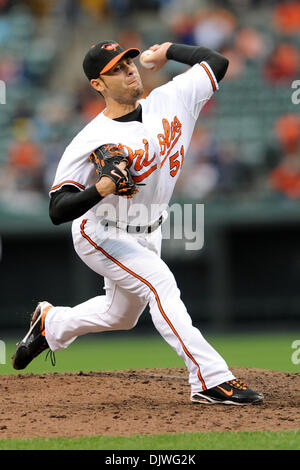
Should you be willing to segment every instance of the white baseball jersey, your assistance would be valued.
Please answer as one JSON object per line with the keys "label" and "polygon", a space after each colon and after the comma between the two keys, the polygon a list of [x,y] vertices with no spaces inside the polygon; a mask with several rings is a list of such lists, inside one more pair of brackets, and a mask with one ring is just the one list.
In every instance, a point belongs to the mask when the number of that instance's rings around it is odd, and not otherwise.
{"label": "white baseball jersey", "polygon": [[[101,145],[109,143],[122,144],[128,151],[130,171],[133,177],[134,182],[145,184],[139,188],[139,192],[130,200],[113,195],[107,196],[90,210],[99,214],[99,206],[109,204],[115,208],[115,216],[119,221],[134,225],[147,225],[157,220],[169,203],[189,145],[196,121],[202,108],[219,86],[209,65],[205,61],[195,65],[186,72],[177,76],[166,84],[153,90],[147,98],[141,100],[143,122],[134,121],[126,122],[119,122],[106,117],[103,111],[87,125],[72,141],[65,151],[59,164],[53,185],[50,192],[58,190],[64,185],[73,185],[82,190],[89,187],[97,182],[98,176],[95,172],[95,168],[88,158],[92,151]],[[136,210],[130,211],[132,206],[142,205],[148,209],[137,215]]]}
{"label": "white baseball jersey", "polygon": [[[51,192],[56,191],[64,185],[73,185],[82,190],[96,183],[97,177],[94,166],[88,158],[92,151],[101,145],[110,143],[121,144],[128,150],[130,169],[135,182],[145,184],[132,199],[111,195],[104,198],[84,215],[73,221],[72,228],[74,248],[85,264],[104,278],[106,295],[98,295],[74,307],[56,306],[50,309],[45,320],[46,339],[52,351],[68,347],[78,336],[93,332],[120,330],[133,328],[147,305],[149,305],[153,324],[165,340],[184,361],[188,369],[191,393],[207,389],[234,378],[223,358],[208,344],[198,329],[192,325],[192,321],[182,300],[173,274],[160,256],[161,242],[161,227],[149,233],[139,233],[135,236],[120,228],[99,224],[99,209],[109,203],[115,210],[114,216],[117,221],[133,225],[148,225],[160,217],[169,202],[177,179],[180,173],[196,121],[203,106],[218,87],[213,72],[207,63],[202,62],[155,90],[145,99],[141,100],[143,122],[120,122],[107,118],[102,112],[77,135],[66,150],[60,162]],[[141,212],[139,219],[129,210],[138,204],[148,209]],[[127,210],[122,210],[122,203],[127,203]],[[98,364],[101,368],[101,357]]]}

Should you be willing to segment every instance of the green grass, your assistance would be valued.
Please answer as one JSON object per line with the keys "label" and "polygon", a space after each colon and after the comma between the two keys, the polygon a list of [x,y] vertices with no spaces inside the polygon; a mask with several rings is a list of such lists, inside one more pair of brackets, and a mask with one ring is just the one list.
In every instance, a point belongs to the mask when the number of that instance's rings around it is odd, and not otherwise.
{"label": "green grass", "polygon": [[[183,362],[171,348],[162,339],[158,334],[149,336],[137,337],[128,332],[121,334],[114,334],[103,336],[99,334],[79,338],[65,350],[58,351],[56,355],[57,363],[54,369],[49,360],[45,363],[45,353],[34,360],[22,373],[30,373],[76,371],[131,369],[146,368],[175,367],[185,367]],[[249,367],[296,372],[300,372],[300,365],[293,364],[291,358],[294,351],[291,346],[293,341],[300,338],[300,334],[270,334],[213,336],[206,338],[210,343],[224,358],[230,367],[234,366]],[[20,373],[13,369],[10,363],[10,359],[15,349],[15,341],[7,341],[3,338],[6,344],[6,364],[0,364],[0,374]]]}
{"label": "green grass", "polygon": [[292,343],[296,340],[300,340],[300,330],[296,332],[288,334],[265,334],[237,335],[212,338],[209,338],[211,345],[216,348],[230,366],[251,367],[264,369],[277,370],[300,373],[300,364],[293,364],[292,359],[292,354],[296,351],[292,347]]}
{"label": "green grass", "polygon": [[120,437],[99,436],[75,438],[57,438],[16,440],[14,439],[0,440],[0,450],[184,450],[296,450],[300,450],[300,431],[266,432],[235,432],[231,431],[222,433],[215,432],[203,433],[185,433],[153,435],[136,435],[129,437]]}
{"label": "green grass", "polygon": [[[236,432],[184,433],[150,436],[146,435],[126,437],[94,436],[96,437],[66,438],[31,439],[18,440],[12,439],[0,440],[0,450],[49,450],[117,450],[167,450],[172,449],[183,450],[300,450],[300,430],[298,431],[270,432]],[[78,339],[67,349],[56,353],[57,364],[54,369],[49,361],[45,362],[45,353],[37,358],[23,371],[16,371],[11,367],[10,358],[15,350],[15,341],[2,339],[6,345],[6,364],[0,364],[0,374],[81,371],[174,367],[184,367],[184,363],[159,335],[138,337],[130,332],[108,335],[91,335]],[[300,332],[286,334],[257,334],[210,336],[205,337],[215,349],[223,356],[230,367],[236,366],[286,371],[300,373],[300,364],[292,364],[292,342],[300,338]]]}

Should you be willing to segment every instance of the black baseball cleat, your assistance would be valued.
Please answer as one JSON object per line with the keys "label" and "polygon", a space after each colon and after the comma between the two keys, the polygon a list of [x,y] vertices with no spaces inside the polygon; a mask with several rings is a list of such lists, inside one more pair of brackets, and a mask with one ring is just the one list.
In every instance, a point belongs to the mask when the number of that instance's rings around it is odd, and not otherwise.
{"label": "black baseball cleat", "polygon": [[32,313],[30,323],[30,328],[24,339],[17,344],[17,349],[12,358],[12,366],[17,370],[24,369],[32,360],[49,347],[45,337],[45,318],[52,305],[45,301],[38,304],[34,312]]}
{"label": "black baseball cleat", "polygon": [[219,385],[207,390],[194,393],[191,397],[191,401],[195,403],[216,404],[243,405],[256,404],[262,403],[264,398],[262,394],[253,390],[246,385],[238,379],[227,381]]}

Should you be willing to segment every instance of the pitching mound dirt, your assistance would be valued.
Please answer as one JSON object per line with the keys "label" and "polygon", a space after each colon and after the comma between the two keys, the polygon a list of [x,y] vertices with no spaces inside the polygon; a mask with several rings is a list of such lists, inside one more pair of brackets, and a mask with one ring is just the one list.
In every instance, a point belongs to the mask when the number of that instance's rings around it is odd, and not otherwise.
{"label": "pitching mound dirt", "polygon": [[251,387],[262,392],[266,398],[264,404],[248,406],[202,405],[190,403],[190,390],[185,369],[150,369],[102,372],[56,373],[40,375],[26,374],[0,376],[1,407],[0,412],[0,439],[61,436],[146,434],[235,430],[284,430],[300,428],[300,374],[245,368],[232,368],[233,373]]}

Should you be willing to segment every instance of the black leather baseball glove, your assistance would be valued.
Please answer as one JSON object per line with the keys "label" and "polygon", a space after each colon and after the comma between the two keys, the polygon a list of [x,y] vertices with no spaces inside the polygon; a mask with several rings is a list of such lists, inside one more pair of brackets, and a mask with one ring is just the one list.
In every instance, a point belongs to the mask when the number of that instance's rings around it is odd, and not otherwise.
{"label": "black leather baseball glove", "polygon": [[[115,194],[119,196],[132,197],[138,190],[137,186],[136,186],[128,169],[126,168],[122,171],[117,165],[123,161],[128,163],[128,157],[124,147],[120,144],[114,144],[110,143],[102,145],[92,152],[88,159],[96,166],[96,171],[99,175],[99,179],[104,176],[108,177],[116,184],[116,189]],[[122,172],[125,171],[126,175]]]}

